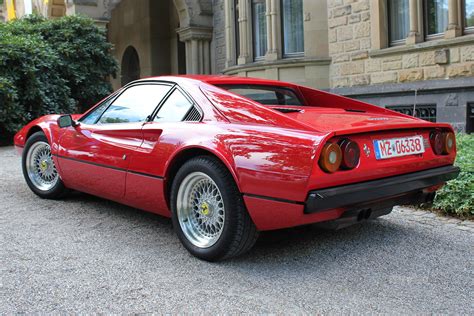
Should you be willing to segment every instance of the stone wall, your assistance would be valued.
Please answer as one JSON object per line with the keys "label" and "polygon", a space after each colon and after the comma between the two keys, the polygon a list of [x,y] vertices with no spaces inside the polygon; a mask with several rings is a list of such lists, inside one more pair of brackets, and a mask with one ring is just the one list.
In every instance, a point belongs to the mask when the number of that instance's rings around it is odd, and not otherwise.
{"label": "stone wall", "polygon": [[474,73],[474,35],[466,35],[451,39],[442,38],[434,41],[421,42],[413,45],[405,45],[372,50],[373,37],[378,35],[373,34],[374,16],[378,11],[371,7],[374,1],[364,0],[328,0],[329,52],[332,59],[330,70],[331,88],[352,87],[392,83],[406,83],[427,80],[472,77]]}

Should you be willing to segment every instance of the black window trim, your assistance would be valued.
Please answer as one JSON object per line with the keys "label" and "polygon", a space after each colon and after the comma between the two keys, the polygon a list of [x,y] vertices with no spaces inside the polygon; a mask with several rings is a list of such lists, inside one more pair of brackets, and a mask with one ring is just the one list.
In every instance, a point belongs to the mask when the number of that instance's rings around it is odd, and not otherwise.
{"label": "black window trim", "polygon": [[[255,89],[262,88],[273,88],[285,90],[290,91],[292,92],[300,103],[300,105],[282,105],[276,104],[273,106],[307,106],[306,104],[303,96],[299,90],[289,87],[281,86],[277,85],[253,84],[240,84],[224,83],[222,84],[213,84],[217,87],[225,90],[229,92],[245,98],[257,103],[261,104],[261,103],[257,101],[251,99],[247,97],[234,92],[228,90],[226,87],[238,87],[236,88],[242,87],[257,88]],[[267,105],[263,104],[262,105],[266,106]]]}
{"label": "black window trim", "polygon": [[[79,122],[84,125],[96,125],[97,121],[100,119],[104,112],[108,109],[110,105],[117,96],[117,95],[121,94],[122,89],[121,89],[114,92],[106,98],[103,101],[96,105],[79,118]],[[83,121],[93,113],[100,107],[107,102],[111,102],[110,103],[102,112],[93,124],[87,124],[83,122]]]}
{"label": "black window trim", "polygon": [[180,122],[186,122],[184,120],[192,110],[194,108],[199,112],[200,116],[200,120],[198,121],[189,121],[193,123],[197,122],[201,122],[203,118],[203,113],[202,109],[201,109],[190,95],[182,88],[177,84],[176,83],[164,97],[149,117],[148,122],[152,122],[159,123],[154,121],[156,117],[160,110],[167,101],[174,91],[178,90],[190,103],[191,105],[190,109],[186,113],[183,118]]}
{"label": "black window trim", "polygon": [[[138,82],[135,82],[125,86],[121,89],[117,91],[104,101],[99,104],[95,108],[99,107],[106,102],[110,102],[110,104],[104,109],[100,115],[93,124],[84,124],[87,125],[99,125],[98,123],[104,114],[110,107],[124,92],[133,87],[143,85],[160,85],[171,86],[170,90],[165,95],[163,99],[167,97],[169,92],[172,90],[176,83],[164,81],[142,81]],[[139,123],[141,122],[125,122],[121,123],[107,123],[99,124],[102,126],[112,124],[124,124]],[[154,111],[147,117],[147,119],[141,123],[148,122],[150,117]],[[95,110],[91,110],[88,114],[83,117],[81,117],[80,121],[87,116]],[[157,106],[160,104],[159,102]]]}

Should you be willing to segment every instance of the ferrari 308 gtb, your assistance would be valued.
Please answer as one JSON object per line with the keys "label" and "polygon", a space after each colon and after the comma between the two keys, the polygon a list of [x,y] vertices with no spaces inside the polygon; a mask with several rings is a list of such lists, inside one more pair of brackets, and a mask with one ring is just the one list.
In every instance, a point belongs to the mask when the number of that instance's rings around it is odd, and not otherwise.
{"label": "ferrari 308 gtb", "polygon": [[43,198],[58,199],[70,190],[84,192],[172,218],[173,226],[184,247],[195,256],[210,261],[236,256],[250,249],[261,231],[318,223],[338,228],[390,213],[394,205],[415,204],[432,201],[436,191],[447,181],[456,177],[460,170],[453,165],[456,153],[455,135],[450,125],[433,123],[351,99],[295,84],[259,79],[219,76],[164,76],[135,81],[117,91],[81,115],[48,115],[34,120],[18,132],[13,141],[21,154],[24,177],[33,192]]}

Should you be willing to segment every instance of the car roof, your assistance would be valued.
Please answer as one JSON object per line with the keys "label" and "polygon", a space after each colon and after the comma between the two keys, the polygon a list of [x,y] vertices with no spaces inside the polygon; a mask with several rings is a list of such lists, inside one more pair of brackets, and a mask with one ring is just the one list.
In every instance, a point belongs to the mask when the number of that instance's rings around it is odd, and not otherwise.
{"label": "car roof", "polygon": [[160,76],[144,78],[140,80],[164,80],[179,81],[188,79],[202,82],[207,83],[213,85],[226,85],[224,84],[244,85],[248,84],[253,85],[270,85],[274,86],[295,87],[296,85],[292,83],[274,80],[264,79],[261,78],[243,77],[224,75],[170,75],[168,76]]}

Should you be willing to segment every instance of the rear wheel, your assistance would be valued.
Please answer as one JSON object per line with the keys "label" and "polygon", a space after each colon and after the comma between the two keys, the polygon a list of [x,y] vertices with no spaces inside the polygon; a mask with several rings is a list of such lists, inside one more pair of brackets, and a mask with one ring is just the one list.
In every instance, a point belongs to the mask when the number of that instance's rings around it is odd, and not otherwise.
{"label": "rear wheel", "polygon": [[36,132],[26,142],[22,157],[22,166],[24,177],[29,187],[34,193],[42,198],[56,199],[62,197],[67,191],[67,190],[60,178],[51,154],[51,148],[45,135],[41,132]]}
{"label": "rear wheel", "polygon": [[184,164],[178,172],[172,184],[171,197],[172,214],[173,224],[179,238],[187,250],[195,256],[208,261],[214,261],[239,255],[249,250],[254,244],[258,236],[256,228],[246,210],[240,193],[231,175],[220,161],[212,157],[202,156],[190,160]]}

